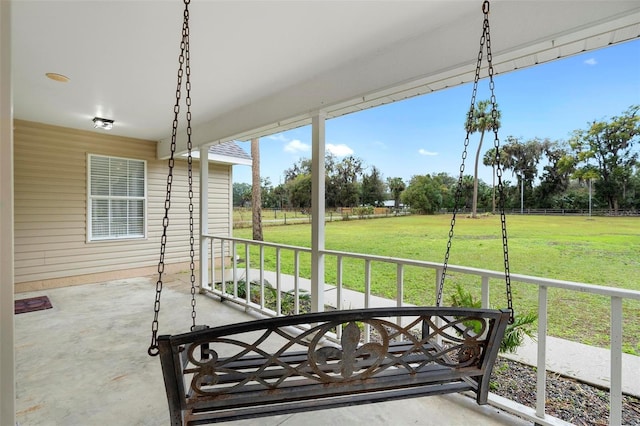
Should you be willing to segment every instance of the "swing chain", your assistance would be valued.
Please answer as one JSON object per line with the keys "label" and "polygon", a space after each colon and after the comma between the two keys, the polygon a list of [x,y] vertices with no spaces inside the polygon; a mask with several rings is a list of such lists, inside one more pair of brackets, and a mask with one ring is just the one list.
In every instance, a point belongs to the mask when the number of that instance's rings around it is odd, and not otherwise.
{"label": "swing chain", "polygon": [[[474,113],[484,48],[486,43],[489,81],[489,86],[491,94],[490,100],[492,108],[491,113],[493,122],[497,122],[497,104],[494,91],[495,87],[493,77],[494,73],[490,41],[489,12],[489,1],[484,1],[482,8],[484,16],[483,27],[476,67],[472,92],[470,108],[467,115],[466,128],[466,135],[457,185],[454,197],[454,205],[444,262],[441,274],[439,278],[436,299],[436,306],[441,306],[442,302],[444,286],[457,215],[462,196],[463,180],[471,127]],[[498,130],[497,126],[493,126],[494,138],[496,172],[498,179],[499,206],[501,222],[507,304],[510,315],[509,323],[513,325],[514,317],[508,255],[508,243],[506,225],[504,194],[504,186],[502,180],[502,170],[500,166]]]}
{"label": "swing chain", "polygon": [[[497,126],[493,126],[495,155],[494,162],[496,166],[496,172],[498,183],[498,199],[501,223],[504,262],[507,308],[510,313],[509,324],[513,324],[515,320],[515,315],[513,307],[508,250],[508,241],[506,223],[504,187],[502,177],[502,169],[500,161],[500,145]],[[493,77],[494,75],[494,69],[492,63],[492,56],[488,16],[489,12],[489,1],[485,0],[483,7],[483,11],[485,15],[484,25],[486,37],[487,57],[489,81],[489,85],[491,96],[490,98],[492,106],[492,122],[497,122],[497,103],[494,90],[495,86]]]}
{"label": "swing chain", "polygon": [[189,183],[190,241],[191,246],[190,257],[192,308],[192,330],[195,325],[195,290],[194,257],[193,216],[192,165],[191,147],[190,76],[189,53],[189,14],[188,5],[191,0],[184,0],[185,5],[182,32],[182,39],[180,44],[179,67],[177,75],[176,100],[174,107],[174,116],[172,127],[170,157],[168,161],[168,170],[165,201],[164,206],[163,229],[161,240],[160,256],[158,266],[158,279],[156,283],[156,293],[154,307],[154,318],[152,322],[152,332],[151,343],[148,349],[148,355],[153,356],[159,355],[157,339],[161,294],[163,287],[163,276],[165,268],[165,258],[167,238],[167,232],[169,221],[169,213],[171,202],[171,192],[173,180],[173,173],[177,140],[178,124],[183,76],[186,68],[186,101],[187,108],[188,164]]}

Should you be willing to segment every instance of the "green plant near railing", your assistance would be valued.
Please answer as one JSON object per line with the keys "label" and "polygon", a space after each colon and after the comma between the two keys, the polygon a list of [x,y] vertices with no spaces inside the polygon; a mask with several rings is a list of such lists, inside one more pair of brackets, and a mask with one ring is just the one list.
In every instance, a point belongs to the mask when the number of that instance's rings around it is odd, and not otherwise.
{"label": "green plant near railing", "polygon": [[[281,313],[284,315],[291,315],[295,313],[295,290],[289,290],[291,291],[281,292]],[[264,306],[269,309],[275,311],[277,307],[277,289],[270,284],[266,279],[264,282]],[[302,313],[310,312],[311,300],[310,294],[304,290],[300,290],[298,295],[299,301],[299,312]],[[261,304],[261,296],[260,283],[257,281],[251,281],[249,286],[250,290],[250,300],[254,303]],[[237,280],[237,297],[245,300],[247,295],[246,291],[247,287],[245,279]],[[234,281],[226,281],[225,293],[230,294],[234,294]]]}
{"label": "green plant near railing", "polygon": [[[523,315],[516,314],[514,318],[514,323],[507,326],[503,340],[501,341],[499,353],[514,353],[524,342],[525,335],[535,340],[534,324],[537,322],[537,313],[530,312]],[[452,306],[456,307],[481,308],[481,301],[474,298],[472,294],[466,290],[459,284],[457,284],[455,293],[451,295],[450,302]],[[470,321],[468,325],[465,321],[467,326],[473,327],[475,332],[479,333],[481,325],[479,323]]]}

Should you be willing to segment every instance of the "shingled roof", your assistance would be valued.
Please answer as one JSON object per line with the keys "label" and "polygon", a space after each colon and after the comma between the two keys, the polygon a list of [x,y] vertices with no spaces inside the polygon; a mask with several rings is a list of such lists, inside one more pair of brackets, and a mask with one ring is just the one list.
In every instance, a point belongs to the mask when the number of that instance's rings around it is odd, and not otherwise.
{"label": "shingled roof", "polygon": [[231,141],[209,147],[209,160],[214,161],[232,164],[238,164],[251,165],[251,156],[247,153],[238,145],[235,142]]}

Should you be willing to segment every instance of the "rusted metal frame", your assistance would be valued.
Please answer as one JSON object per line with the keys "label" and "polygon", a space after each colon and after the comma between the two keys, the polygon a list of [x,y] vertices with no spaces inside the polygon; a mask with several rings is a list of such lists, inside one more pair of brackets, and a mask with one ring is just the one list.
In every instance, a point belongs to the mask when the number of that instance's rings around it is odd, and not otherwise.
{"label": "rusted metal frame", "polygon": [[[473,391],[477,390],[477,385],[465,381],[469,376],[469,372],[459,371],[452,372],[448,369],[439,368],[434,370],[412,375],[402,374],[402,375],[390,373],[384,376],[369,380],[360,380],[350,383],[321,384],[303,379],[297,380],[287,386],[274,390],[267,389],[258,385],[251,385],[227,394],[222,398],[214,396],[196,396],[187,399],[187,408],[192,410],[238,408],[246,406],[280,404],[295,401],[300,401],[313,399],[318,400],[344,395],[369,394],[414,388],[423,389],[415,391],[429,394],[433,388],[429,388],[430,385],[445,385],[451,383],[459,383],[467,390]],[[476,369],[472,374],[479,374]]]}
{"label": "rusted metal frame", "polygon": [[198,340],[214,339],[221,336],[238,334],[252,331],[281,328],[295,325],[335,321],[347,322],[352,321],[359,321],[376,318],[391,317],[400,315],[416,317],[421,316],[430,317],[480,316],[486,319],[499,319],[502,315],[502,310],[443,307],[422,307],[406,306],[401,308],[391,307],[322,312],[262,319],[240,323],[223,325],[205,330],[200,330],[171,336],[172,345],[191,343]]}
{"label": "rusted metal frame", "polygon": [[[245,345],[236,340],[220,339],[209,342],[215,345],[217,343],[229,343],[245,348],[241,353],[229,359],[218,359],[215,364],[218,371],[228,372],[248,368],[251,364],[257,371],[239,372],[239,377],[249,377],[259,381],[263,370],[278,365],[287,370],[287,375],[307,375],[304,371],[311,371],[306,364],[302,364],[298,361],[297,369],[303,368],[299,372],[291,369],[292,358],[284,351],[296,343],[302,343],[299,336],[281,349],[277,355],[267,356],[246,356],[246,354],[259,351],[257,346],[270,335],[272,331],[266,331],[260,341],[250,345]],[[373,374],[377,374],[388,366],[405,368],[410,372],[419,371],[425,364],[438,363],[459,369],[466,364],[458,362],[451,362],[447,356],[449,352],[458,350],[459,345],[446,349],[435,347],[427,342],[415,340],[396,344],[389,348],[385,354],[389,361],[381,361]],[[354,366],[359,373],[368,365],[366,361],[356,361]],[[402,329],[394,331],[395,335],[409,336],[409,330]],[[314,359],[314,353],[296,352],[310,359]],[[479,356],[486,351],[484,343],[477,351]],[[339,357],[330,360],[336,362],[341,359],[342,354],[338,351]],[[359,356],[365,359],[371,356],[364,353]],[[469,365],[476,362],[474,357],[469,360]],[[319,365],[314,362],[315,368],[321,369]],[[313,371],[310,377],[317,378]],[[409,364],[421,363],[415,367]],[[383,359],[378,355],[378,360]],[[311,333],[316,332],[312,328]],[[371,320],[374,324],[377,321]],[[201,341],[200,345],[205,346]]]}
{"label": "rusted metal frame", "polygon": [[181,362],[175,362],[175,360],[180,361],[179,346],[172,345],[170,336],[164,335],[158,336],[158,347],[161,363],[169,407],[170,423],[173,425],[181,425],[183,410],[187,409],[185,397],[186,395],[184,386]]}
{"label": "rusted metal frame", "polygon": [[[286,412],[305,411],[318,408],[325,408],[423,395],[471,390],[476,392],[478,403],[486,403],[490,374],[508,318],[508,311],[482,310],[455,308],[434,308],[404,307],[400,308],[384,308],[339,312],[326,312],[262,320],[198,331],[176,336],[161,336],[164,356],[161,356],[172,418],[176,419],[175,411],[184,411],[187,419],[247,418]],[[408,374],[405,367],[395,366],[390,369],[382,369],[373,379],[336,382],[328,385],[296,374],[305,373],[291,368],[287,362],[294,362],[299,365],[300,354],[294,354],[278,351],[277,355],[253,356],[245,354],[257,350],[257,345],[279,328],[306,323],[365,321],[376,320],[380,318],[403,315],[430,318],[472,316],[491,321],[487,343],[481,352],[482,362],[472,367],[463,368],[443,367],[439,365],[424,365],[417,367],[421,371],[415,374]],[[265,333],[244,352],[244,356],[237,356],[233,362],[239,365],[266,361],[287,370],[277,392],[261,384],[248,385],[222,397],[195,395],[187,400],[184,396],[184,381],[177,378],[185,377],[180,352],[185,350],[186,344],[197,345],[214,339],[262,329]],[[416,342],[403,342],[389,348],[389,354],[403,353],[401,357],[392,361],[398,364],[419,362],[429,357],[412,351]],[[300,338],[277,333],[292,340],[285,348],[301,342]],[[273,376],[273,371],[261,371],[263,381]],[[358,371],[366,366],[367,361],[360,360]],[[400,328],[393,333],[408,333],[408,329]],[[257,400],[269,405],[254,407]],[[277,395],[271,401],[264,393]],[[197,413],[224,410],[225,413]],[[283,397],[285,401],[295,397],[293,402],[281,403]],[[246,374],[240,372],[238,377],[246,378]],[[229,410],[230,405],[237,406]]]}
{"label": "rusted metal frame", "polygon": [[476,402],[479,404],[486,404],[487,402],[491,375],[500,347],[501,342],[504,336],[507,326],[511,320],[512,311],[508,309],[502,309],[500,319],[492,319],[491,330],[487,344],[486,353],[483,354],[483,359],[481,367],[485,373],[479,379],[478,386],[478,390],[476,394]]}
{"label": "rusted metal frame", "polygon": [[398,389],[386,392],[343,395],[317,400],[296,401],[275,405],[257,405],[227,410],[218,410],[211,412],[204,411],[191,413],[188,417],[192,420],[186,424],[192,425],[207,424],[213,421],[229,421],[261,417],[281,414],[305,412],[321,409],[327,409],[381,402],[431,395],[436,395],[461,392],[469,390],[467,384],[462,382],[435,384],[416,388]]}
{"label": "rusted metal frame", "polygon": [[[306,377],[306,373],[312,372],[311,367],[304,363],[308,358],[308,352],[299,351],[285,354],[278,358],[279,363],[269,366],[274,368],[268,368],[256,373],[256,369],[265,365],[267,358],[257,356],[243,357],[227,364],[221,359],[223,373],[218,374],[216,385],[224,385],[228,383],[241,381],[252,375],[258,375],[263,379],[270,379],[280,376],[284,370],[283,363],[292,368],[288,370],[294,373],[290,375],[291,380],[297,377]],[[440,369],[447,369],[452,368],[437,363],[432,355],[426,352],[435,350],[428,348],[424,351],[416,352],[413,344],[405,343],[391,348],[387,355],[387,359],[381,363],[381,367],[388,365],[395,369],[380,370],[376,375],[390,374],[395,375],[410,373],[417,373]],[[358,365],[359,371],[372,366],[376,360],[372,357],[361,359]],[[318,365],[321,370],[331,371],[335,368],[335,364]],[[421,364],[416,367],[412,367],[407,364]],[[464,375],[470,374],[467,370]],[[426,359],[429,363],[425,364]],[[315,379],[314,383],[319,382]]]}

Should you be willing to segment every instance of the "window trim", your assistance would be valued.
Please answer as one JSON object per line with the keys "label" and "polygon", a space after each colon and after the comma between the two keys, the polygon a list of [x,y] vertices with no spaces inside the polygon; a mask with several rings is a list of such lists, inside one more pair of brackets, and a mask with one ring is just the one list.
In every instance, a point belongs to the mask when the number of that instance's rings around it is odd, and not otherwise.
{"label": "window trim", "polygon": [[[148,179],[147,160],[109,155],[87,153],[86,182],[87,205],[86,226],[86,239],[88,243],[121,241],[132,240],[143,240],[147,239],[148,227]],[[91,196],[92,158],[102,158],[115,159],[138,162],[143,164],[144,183],[143,186],[144,195],[141,197],[117,196]],[[92,211],[92,201],[95,199],[106,199],[111,200],[115,199],[134,200],[143,200],[143,224],[142,235],[132,235],[116,236],[110,235],[106,237],[94,237],[92,231],[92,224],[93,220]]]}

